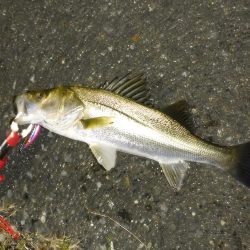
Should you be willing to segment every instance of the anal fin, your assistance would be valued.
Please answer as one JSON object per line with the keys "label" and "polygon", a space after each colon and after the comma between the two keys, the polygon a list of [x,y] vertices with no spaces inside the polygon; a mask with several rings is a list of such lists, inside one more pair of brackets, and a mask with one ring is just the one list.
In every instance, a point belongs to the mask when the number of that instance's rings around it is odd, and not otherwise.
{"label": "anal fin", "polygon": [[181,162],[171,163],[160,163],[161,166],[164,174],[167,179],[168,183],[170,184],[170,186],[179,191],[182,185],[184,178],[189,167],[188,163],[183,161],[179,161]]}
{"label": "anal fin", "polygon": [[96,159],[100,165],[101,165],[108,171],[114,167],[116,162],[116,149],[113,148],[106,145],[98,144],[92,144],[89,146]]}

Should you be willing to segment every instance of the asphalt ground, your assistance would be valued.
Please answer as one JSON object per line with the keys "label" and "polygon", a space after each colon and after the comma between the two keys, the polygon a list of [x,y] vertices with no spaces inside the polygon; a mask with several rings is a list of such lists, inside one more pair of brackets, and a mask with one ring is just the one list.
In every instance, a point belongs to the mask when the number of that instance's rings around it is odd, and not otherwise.
{"label": "asphalt ground", "polygon": [[[0,0],[0,135],[3,140],[14,112],[12,102],[13,96],[26,90],[44,89],[60,85],[73,85],[78,84],[95,86],[116,76],[121,76],[132,70],[145,73],[154,103],[158,106],[184,99],[188,102],[191,107],[196,129],[196,134],[206,139],[222,145],[232,145],[250,141],[250,13],[248,0],[234,1],[197,1],[193,0],[161,1],[79,1],[21,1]],[[11,220],[21,232],[37,232],[47,235],[67,235],[80,241],[80,249],[109,249],[112,241],[114,249],[143,249],[143,244],[151,249],[250,249],[250,190],[238,183],[227,174],[216,168],[199,164],[193,164],[184,182],[183,188],[177,193],[169,187],[159,165],[155,162],[127,154],[119,153],[117,167],[107,174],[97,163],[86,144],[67,139],[44,130],[38,140],[28,149],[21,152],[16,148],[7,167],[0,172],[6,176],[6,180],[0,187],[1,201],[15,203],[18,211]],[[142,244],[131,233],[135,235],[141,240]],[[96,216],[93,211],[102,215]]]}

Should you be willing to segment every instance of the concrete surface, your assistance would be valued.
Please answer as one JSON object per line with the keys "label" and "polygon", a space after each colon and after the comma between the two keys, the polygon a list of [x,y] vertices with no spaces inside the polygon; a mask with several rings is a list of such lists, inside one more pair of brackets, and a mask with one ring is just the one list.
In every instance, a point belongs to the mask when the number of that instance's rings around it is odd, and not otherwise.
{"label": "concrete surface", "polygon": [[[130,70],[145,71],[155,104],[160,105],[185,98],[192,106],[197,128],[197,134],[216,143],[227,145],[242,143],[250,140],[250,67],[250,4],[248,0],[234,1],[197,1],[193,0],[163,1],[120,1],[116,0],[100,1],[81,0],[59,1],[20,1],[0,0],[0,109],[1,119],[0,134],[3,139],[13,113],[12,100],[14,95],[28,89],[41,89],[59,85],[66,85],[80,83],[95,87],[101,82],[126,73]],[[125,230],[107,218],[93,215],[86,208],[110,216],[137,236],[150,248],[155,249],[250,249],[250,190],[240,185],[232,178],[218,169],[193,164],[181,191],[177,193],[170,189],[157,163],[137,157],[120,153],[116,168],[108,174],[98,165],[85,144],[61,137],[44,130],[41,136],[32,147],[22,152],[14,150],[8,167],[0,174],[5,174],[7,179],[0,187],[2,201],[16,203],[18,210],[14,222],[19,230],[61,235],[65,234],[80,240],[80,249],[108,249],[112,240],[115,249],[142,249],[143,245]]]}

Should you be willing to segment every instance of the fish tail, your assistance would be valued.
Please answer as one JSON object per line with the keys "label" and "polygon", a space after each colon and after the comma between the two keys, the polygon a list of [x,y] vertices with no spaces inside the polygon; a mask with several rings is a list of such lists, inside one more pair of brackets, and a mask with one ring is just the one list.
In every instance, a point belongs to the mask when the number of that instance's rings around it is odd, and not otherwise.
{"label": "fish tail", "polygon": [[231,166],[229,170],[229,173],[241,183],[249,187],[250,187],[250,142],[246,143],[231,147],[232,151],[232,156],[230,164]]}

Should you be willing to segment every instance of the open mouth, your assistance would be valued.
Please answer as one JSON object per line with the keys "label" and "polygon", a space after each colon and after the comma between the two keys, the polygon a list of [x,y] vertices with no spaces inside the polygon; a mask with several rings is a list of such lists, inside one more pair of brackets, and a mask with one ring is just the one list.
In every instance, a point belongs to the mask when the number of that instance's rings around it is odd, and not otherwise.
{"label": "open mouth", "polygon": [[15,103],[16,111],[16,115],[17,113],[15,120],[18,124],[22,125],[28,123],[28,119],[29,117],[27,108],[25,99],[26,98],[22,95],[16,97],[14,103]]}

